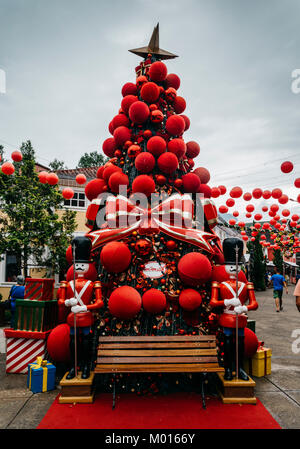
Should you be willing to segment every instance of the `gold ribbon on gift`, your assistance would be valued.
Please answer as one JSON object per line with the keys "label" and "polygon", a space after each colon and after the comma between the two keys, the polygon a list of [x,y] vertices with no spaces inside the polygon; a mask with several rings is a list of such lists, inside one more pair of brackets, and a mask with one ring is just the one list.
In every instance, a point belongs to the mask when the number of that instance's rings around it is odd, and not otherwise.
{"label": "gold ribbon on gift", "polygon": [[29,387],[30,390],[31,388],[31,378],[32,370],[34,369],[38,369],[42,368],[43,370],[43,375],[42,392],[43,392],[47,391],[47,379],[48,371],[47,366],[48,362],[41,357],[37,357],[37,362],[31,365],[30,368]]}

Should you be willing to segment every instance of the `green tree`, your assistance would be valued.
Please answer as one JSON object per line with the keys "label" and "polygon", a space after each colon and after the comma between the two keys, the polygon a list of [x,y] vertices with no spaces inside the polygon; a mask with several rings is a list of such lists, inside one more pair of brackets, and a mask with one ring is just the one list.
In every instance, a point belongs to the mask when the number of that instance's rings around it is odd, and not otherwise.
{"label": "green tree", "polygon": [[78,163],[77,168],[81,168],[98,167],[104,164],[108,161],[108,158],[96,151],[92,151],[94,152],[86,153],[82,156],[81,157]]}
{"label": "green tree", "polygon": [[52,162],[49,163],[49,168],[53,171],[68,169],[67,168],[65,164],[64,161],[60,160],[59,161],[56,157]]}
{"label": "green tree", "polygon": [[254,240],[253,247],[253,280],[254,288],[257,290],[266,290],[265,280],[266,268],[266,264],[265,259],[263,254],[263,250],[261,244],[259,243],[260,235],[259,233]]}
{"label": "green tree", "polygon": [[282,274],[283,272],[283,260],[282,253],[280,249],[276,249],[273,254],[274,254],[273,262],[276,267],[277,268],[279,273]]}
{"label": "green tree", "polygon": [[40,183],[35,167],[35,152],[29,140],[21,145],[23,160],[18,163],[14,163],[15,171],[13,175],[6,175],[0,172],[0,198],[1,204],[0,225],[1,229],[0,240],[0,254],[10,251],[14,253],[20,262],[20,267],[26,277],[28,273],[29,260],[33,260],[36,264],[49,267],[52,275],[54,270],[58,268],[61,262],[61,254],[65,252],[75,229],[75,212],[65,210],[59,215],[58,211],[63,207],[63,198],[57,186]]}

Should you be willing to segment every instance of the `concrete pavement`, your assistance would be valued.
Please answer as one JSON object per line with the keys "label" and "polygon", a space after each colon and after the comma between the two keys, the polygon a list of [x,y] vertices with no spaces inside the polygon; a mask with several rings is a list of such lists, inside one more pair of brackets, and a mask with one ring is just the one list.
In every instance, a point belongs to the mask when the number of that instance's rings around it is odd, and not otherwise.
{"label": "concrete pavement", "polygon": [[[259,304],[259,310],[249,313],[249,319],[256,319],[256,333],[259,339],[264,341],[266,347],[272,348],[272,374],[261,378],[253,378],[256,382],[256,395],[283,429],[300,429],[300,314],[295,305],[295,300],[292,294],[294,286],[289,286],[290,293],[287,297],[284,293],[283,302],[284,309],[281,313],[276,312],[271,290],[256,293]],[[5,374],[5,354],[0,354],[0,429],[34,429],[43,418],[59,391],[58,389],[45,393],[34,394],[26,388],[27,375]]]}

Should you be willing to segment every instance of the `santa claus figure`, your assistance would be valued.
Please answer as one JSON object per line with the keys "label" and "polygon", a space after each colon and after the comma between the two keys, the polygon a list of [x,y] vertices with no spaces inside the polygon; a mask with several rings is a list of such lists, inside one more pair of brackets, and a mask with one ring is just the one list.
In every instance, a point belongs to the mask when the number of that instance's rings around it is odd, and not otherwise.
{"label": "santa claus figure", "polygon": [[237,238],[228,238],[223,241],[223,250],[225,261],[225,269],[228,276],[228,280],[221,282],[212,281],[212,288],[210,306],[213,308],[224,308],[218,319],[219,325],[223,327],[224,337],[224,367],[225,369],[224,380],[232,380],[236,362],[235,358],[236,350],[236,324],[238,327],[238,378],[245,380],[250,379],[243,369],[244,349],[244,330],[247,325],[247,315],[248,310],[257,310],[258,304],[255,297],[253,284],[250,282],[240,282],[236,283],[237,277],[241,269],[241,260],[243,253],[243,241]]}
{"label": "santa claus figure", "polygon": [[[68,282],[63,281],[60,286],[59,298],[58,305],[63,304],[72,310],[67,317],[67,322],[70,326],[70,350],[72,366],[66,378],[71,380],[75,375],[76,371],[75,366],[75,342],[77,347],[78,363],[82,378],[85,379],[90,376],[90,354],[91,342],[90,344],[91,329],[94,319],[92,312],[102,308],[104,304],[102,300],[101,285],[100,281],[92,281],[95,275],[95,269],[90,260],[91,242],[89,238],[85,236],[78,236],[73,239],[72,243],[72,247],[75,252],[75,261],[74,265],[75,275],[75,285],[73,280]],[[76,326],[76,336],[75,333],[75,324]]]}

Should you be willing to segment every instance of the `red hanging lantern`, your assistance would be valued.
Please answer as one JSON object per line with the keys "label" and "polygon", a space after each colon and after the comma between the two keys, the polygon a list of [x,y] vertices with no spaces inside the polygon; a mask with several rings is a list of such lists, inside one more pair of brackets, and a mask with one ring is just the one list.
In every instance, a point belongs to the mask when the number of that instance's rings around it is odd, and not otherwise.
{"label": "red hanging lantern", "polygon": [[221,205],[219,208],[219,212],[222,213],[227,213],[228,211],[228,207],[224,205]]}
{"label": "red hanging lantern", "polygon": [[276,188],[272,190],[272,197],[275,199],[279,199],[282,195],[282,190],[278,188]]}
{"label": "red hanging lantern", "polygon": [[67,200],[71,200],[69,199],[73,198],[74,194],[74,190],[71,188],[67,187],[62,190],[62,196]]}
{"label": "red hanging lantern", "polygon": [[252,194],[250,192],[246,192],[243,196],[243,199],[246,201],[250,201],[252,198]]}
{"label": "red hanging lantern", "polygon": [[1,169],[4,174],[8,175],[12,175],[14,173],[15,169],[14,165],[10,162],[6,162],[2,164]]}
{"label": "red hanging lantern", "polygon": [[249,212],[253,212],[255,208],[254,205],[250,204],[246,206],[246,211]]}
{"label": "red hanging lantern", "polygon": [[59,180],[58,176],[54,173],[49,173],[47,177],[47,183],[50,185],[55,185],[57,184]]}
{"label": "red hanging lantern", "polygon": [[238,198],[242,196],[243,192],[243,190],[239,187],[237,187],[239,186],[232,188],[230,192],[230,196],[233,198]]}
{"label": "red hanging lantern", "polygon": [[253,198],[258,199],[260,199],[261,198],[263,193],[262,189],[258,188],[255,188],[252,192],[252,194]]}
{"label": "red hanging lantern", "polygon": [[221,185],[219,186],[218,187],[220,191],[222,196],[223,195],[226,194],[227,190],[225,186]]}
{"label": "red hanging lantern", "polygon": [[229,207],[231,207],[235,205],[235,200],[231,198],[228,198],[226,201],[226,205]]}
{"label": "red hanging lantern", "polygon": [[39,182],[43,183],[41,184],[45,184],[47,183],[48,173],[49,172],[43,171],[42,171],[38,173]]}
{"label": "red hanging lantern", "polygon": [[284,173],[290,173],[293,169],[293,163],[289,161],[286,161],[281,164],[281,171]]}
{"label": "red hanging lantern", "polygon": [[300,188],[300,178],[297,178],[296,180],[295,178],[294,185],[296,188]]}
{"label": "red hanging lantern", "polygon": [[20,151],[16,150],[17,151],[12,152],[11,157],[14,162],[21,162],[23,158],[22,153]]}
{"label": "red hanging lantern", "polygon": [[258,221],[262,219],[262,215],[260,214],[255,214],[254,217],[254,219]]}
{"label": "red hanging lantern", "polygon": [[282,204],[286,204],[289,200],[288,196],[285,194],[283,194],[278,200],[279,203]]}
{"label": "red hanging lantern", "polygon": [[272,193],[272,192],[268,190],[264,190],[262,195],[264,199],[269,199],[271,197]]}
{"label": "red hanging lantern", "polygon": [[76,179],[77,184],[81,185],[86,183],[87,179],[85,175],[83,174],[78,174],[75,179]]}

